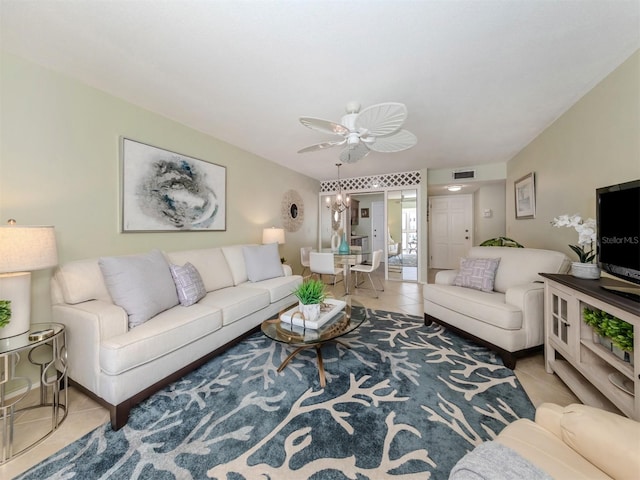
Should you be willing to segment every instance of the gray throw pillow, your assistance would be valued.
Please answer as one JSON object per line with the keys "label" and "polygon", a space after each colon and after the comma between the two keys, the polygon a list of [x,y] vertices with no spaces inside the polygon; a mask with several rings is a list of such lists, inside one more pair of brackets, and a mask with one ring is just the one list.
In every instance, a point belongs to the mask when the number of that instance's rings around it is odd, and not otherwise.
{"label": "gray throw pillow", "polygon": [[461,258],[459,270],[454,281],[454,285],[464,287],[475,289],[487,292],[493,291],[496,272],[501,258]]}
{"label": "gray throw pillow", "polygon": [[256,282],[267,279],[284,276],[284,274],[278,250],[278,243],[257,246],[243,246],[243,253],[247,271],[247,275],[250,282]]}
{"label": "gray throw pillow", "polygon": [[116,257],[104,257],[99,259],[99,264],[109,293],[115,303],[123,308],[128,314],[130,329],[140,325],[159,313],[179,304],[175,285],[167,262],[163,254],[158,250],[154,250],[146,254],[132,255]]}
{"label": "gray throw pillow", "polygon": [[191,263],[187,262],[184,266],[180,266],[171,264],[169,265],[175,285],[181,306],[189,306],[194,304],[205,296],[207,293],[202,279],[197,269]]}

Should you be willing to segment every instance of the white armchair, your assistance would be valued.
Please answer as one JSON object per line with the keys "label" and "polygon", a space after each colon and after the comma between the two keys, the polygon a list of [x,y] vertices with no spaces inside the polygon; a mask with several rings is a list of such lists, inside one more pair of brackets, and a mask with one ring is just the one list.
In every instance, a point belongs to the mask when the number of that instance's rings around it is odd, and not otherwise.
{"label": "white armchair", "polygon": [[544,285],[538,273],[567,273],[571,262],[564,254],[555,251],[526,248],[494,247],[472,247],[466,257],[474,259],[499,259],[492,285],[488,291],[456,285],[459,271],[451,270],[438,272],[434,284],[424,285],[423,290],[425,324],[436,322],[465,337],[469,338],[498,352],[508,368],[515,368],[516,358],[541,347],[544,341]]}
{"label": "white armchair", "polygon": [[[484,443],[463,457],[451,471],[449,480],[524,478],[548,478],[580,480],[605,479],[637,479],[640,474],[640,422],[586,405],[574,404],[565,407],[545,402],[536,409],[535,421],[520,419],[510,424],[492,441]],[[513,454],[519,460],[537,468],[539,472],[538,476],[530,470],[524,475],[514,468]],[[500,450],[499,446],[507,447],[508,451]]]}

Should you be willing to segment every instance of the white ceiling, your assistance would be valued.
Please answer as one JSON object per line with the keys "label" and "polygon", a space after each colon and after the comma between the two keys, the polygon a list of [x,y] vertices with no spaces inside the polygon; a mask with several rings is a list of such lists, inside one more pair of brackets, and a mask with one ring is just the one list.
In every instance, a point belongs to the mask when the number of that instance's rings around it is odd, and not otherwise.
{"label": "white ceiling", "polygon": [[429,168],[457,167],[508,161],[574,103],[640,47],[640,2],[636,0],[449,0],[340,0],[250,0],[128,0],[113,1],[93,0],[0,0],[1,44],[3,49],[81,80],[90,85],[319,180],[335,178],[339,148],[299,155],[298,149],[329,138],[300,125],[298,116],[314,116],[338,122],[348,101],[355,100],[365,106],[390,100],[406,104],[410,113],[405,128],[416,135],[419,143],[408,151],[392,154],[372,153],[358,163],[341,167],[342,178]]}

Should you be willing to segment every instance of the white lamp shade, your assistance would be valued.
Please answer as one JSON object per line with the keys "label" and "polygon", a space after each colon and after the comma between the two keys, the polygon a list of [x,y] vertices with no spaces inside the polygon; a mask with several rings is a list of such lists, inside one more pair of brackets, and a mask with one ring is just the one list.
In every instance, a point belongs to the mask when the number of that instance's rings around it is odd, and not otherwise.
{"label": "white lamp shade", "polygon": [[54,229],[54,226],[27,226],[9,225],[0,227],[0,273],[25,272],[47,268],[57,265],[58,261]]}
{"label": "white lamp shade", "polygon": [[285,244],[285,236],[284,229],[280,228],[270,227],[272,228],[265,228],[263,231],[262,244],[268,244],[272,243]]}

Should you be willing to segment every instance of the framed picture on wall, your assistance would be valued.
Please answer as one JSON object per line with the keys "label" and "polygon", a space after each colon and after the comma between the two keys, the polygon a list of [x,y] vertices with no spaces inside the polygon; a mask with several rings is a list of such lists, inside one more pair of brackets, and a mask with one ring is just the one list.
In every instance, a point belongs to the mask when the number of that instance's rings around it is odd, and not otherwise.
{"label": "framed picture on wall", "polygon": [[515,215],[516,219],[531,219],[535,218],[535,209],[536,205],[535,194],[535,177],[533,171],[514,182],[515,210]]}
{"label": "framed picture on wall", "polygon": [[149,145],[122,137],[120,146],[121,160],[121,232],[218,231],[226,231],[226,168],[222,166]]}
{"label": "framed picture on wall", "polygon": [[361,211],[361,218],[369,218],[369,208],[362,208]]}

